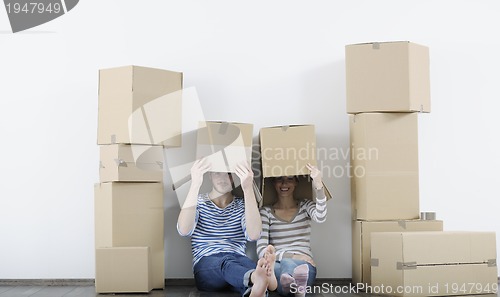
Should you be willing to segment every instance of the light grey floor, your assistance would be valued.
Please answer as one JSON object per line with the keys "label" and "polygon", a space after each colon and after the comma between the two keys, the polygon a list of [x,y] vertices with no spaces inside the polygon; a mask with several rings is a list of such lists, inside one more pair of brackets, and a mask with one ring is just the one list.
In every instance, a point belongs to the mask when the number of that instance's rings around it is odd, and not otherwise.
{"label": "light grey floor", "polygon": [[[168,286],[163,290],[154,290],[147,294],[96,294],[94,286],[87,285],[83,286],[58,286],[46,285],[34,286],[15,285],[11,286],[0,286],[0,297],[23,297],[27,296],[38,297],[107,297],[119,296],[122,297],[158,297],[162,296],[173,297],[239,297],[239,294],[231,292],[219,292],[215,293],[199,292],[194,286]],[[309,297],[373,297],[378,295],[372,294],[368,294],[361,292],[335,293],[335,286],[332,289],[322,290],[317,293],[308,294]],[[482,297],[500,297],[500,292],[496,294],[484,295],[479,295]],[[278,297],[279,295],[273,292],[268,296],[273,297]]]}
{"label": "light grey floor", "polygon": [[[96,294],[94,286],[0,286],[0,297],[23,297],[27,296],[38,297],[93,297],[100,296],[104,297],[108,296],[139,297],[144,297],[148,296],[157,297],[163,296],[174,297],[216,297],[220,296],[225,297],[239,297],[239,293],[229,292],[215,292],[217,293],[199,292],[194,286],[169,286],[162,290],[154,290],[147,294]],[[336,294],[324,293],[313,294],[309,294],[306,296],[317,297],[329,297],[340,296],[344,297],[359,296],[367,297],[371,295],[362,293],[358,294]],[[273,292],[268,296],[273,297],[280,296]]]}

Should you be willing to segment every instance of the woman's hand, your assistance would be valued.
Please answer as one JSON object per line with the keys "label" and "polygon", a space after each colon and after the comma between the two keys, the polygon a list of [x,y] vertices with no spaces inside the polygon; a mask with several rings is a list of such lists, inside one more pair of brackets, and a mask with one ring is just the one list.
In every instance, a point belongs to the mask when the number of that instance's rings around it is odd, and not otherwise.
{"label": "woman's hand", "polygon": [[204,174],[210,170],[211,166],[211,164],[205,159],[207,158],[201,158],[203,159],[196,160],[193,165],[191,169],[191,175],[192,183],[198,186],[201,186],[203,182],[203,178]]}
{"label": "woman's hand", "polygon": [[313,180],[312,182],[314,187],[314,188],[318,190],[323,188],[322,175],[318,168],[308,163],[306,166],[309,171],[310,171],[310,175]]}
{"label": "woman's hand", "polygon": [[245,162],[240,162],[242,163],[238,163],[235,169],[235,174],[239,177],[241,184],[242,189],[246,189],[253,188],[253,179],[254,175],[248,164]]}

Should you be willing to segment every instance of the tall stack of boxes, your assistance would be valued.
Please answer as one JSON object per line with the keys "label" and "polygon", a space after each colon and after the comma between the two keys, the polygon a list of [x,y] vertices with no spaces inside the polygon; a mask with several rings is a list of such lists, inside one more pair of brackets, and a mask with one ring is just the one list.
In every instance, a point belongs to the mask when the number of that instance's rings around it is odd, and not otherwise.
{"label": "tall stack of boxes", "polygon": [[127,66],[99,70],[98,144],[100,148],[100,183],[95,185],[95,237],[96,259],[96,292],[101,293],[149,292],[153,289],[163,289],[165,280],[164,271],[164,230],[163,181],[164,147],[181,146],[181,107],[182,73],[158,69],[134,66]]}
{"label": "tall stack of boxes", "polygon": [[[352,229],[352,266],[353,282],[377,287],[397,284],[429,284],[432,279],[429,268],[430,265],[450,264],[450,261],[464,261],[462,256],[466,251],[456,257],[443,257],[436,262],[425,262],[413,265],[403,265],[431,252],[441,255],[448,253],[450,249],[446,245],[440,244],[453,237],[456,243],[470,246],[469,233],[460,235],[449,235],[443,231],[443,221],[420,219],[419,197],[418,144],[418,112],[430,112],[430,90],[429,51],[427,47],[410,42],[391,42],[354,44],[346,46],[346,82],[347,110],[350,122]],[[414,269],[419,265],[428,267],[420,270],[419,275],[427,275],[427,278],[414,278],[412,282],[408,282],[409,272],[404,279],[401,275],[407,269]],[[491,250],[496,250],[494,241],[489,233],[483,241],[488,244],[487,253],[475,258],[492,257]],[[394,261],[396,255],[391,252],[400,251],[404,243],[405,249],[410,249],[413,253],[410,259],[406,258],[410,252]],[[451,274],[446,281],[458,283],[462,280]],[[436,242],[431,249],[422,248],[427,240]],[[432,295],[451,295],[442,289]],[[496,276],[496,270],[490,269],[489,274]],[[427,290],[419,295],[430,294]],[[393,295],[398,292],[385,292]],[[491,263],[493,259],[486,259]]]}

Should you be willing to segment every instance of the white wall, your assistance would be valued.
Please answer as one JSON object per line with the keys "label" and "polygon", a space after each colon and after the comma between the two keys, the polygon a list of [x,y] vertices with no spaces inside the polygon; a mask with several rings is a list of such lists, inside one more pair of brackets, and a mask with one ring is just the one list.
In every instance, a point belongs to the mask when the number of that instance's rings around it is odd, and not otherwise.
{"label": "white wall", "polygon": [[[439,1],[330,1],[141,1],[82,1],[65,16],[23,33],[11,34],[5,10],[0,9],[0,127],[3,175],[0,190],[0,279],[47,278],[94,278],[93,183],[98,182],[98,148],[96,144],[97,114],[97,70],[103,68],[132,64],[183,71],[185,87],[196,87],[206,119],[254,123],[255,137],[261,127],[288,124],[313,123],[317,127],[318,147],[348,149],[348,120],[345,110],[344,48],[346,44],[373,41],[409,40],[430,47],[432,113],[419,115],[419,133],[421,210],[437,211],[438,218],[444,220],[446,230],[490,230],[500,233],[499,207],[500,159],[498,152],[498,112],[500,108],[498,87],[500,6],[496,0],[470,1],[447,0]],[[348,179],[343,176],[326,180],[335,197],[328,202],[329,214],[326,224],[313,226],[313,248],[319,263],[319,278],[351,278],[350,192]],[[175,193],[170,190],[170,177],[167,172],[165,204],[166,278],[192,277],[190,265],[191,257],[188,240],[177,235],[174,226],[185,187]],[[324,160],[325,167],[346,166],[349,160]]]}

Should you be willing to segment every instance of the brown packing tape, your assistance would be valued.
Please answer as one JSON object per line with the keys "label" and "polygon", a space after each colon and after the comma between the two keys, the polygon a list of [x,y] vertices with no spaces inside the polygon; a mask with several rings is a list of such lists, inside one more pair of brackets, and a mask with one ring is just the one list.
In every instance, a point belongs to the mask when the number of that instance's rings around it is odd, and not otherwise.
{"label": "brown packing tape", "polygon": [[397,262],[396,264],[396,268],[397,270],[401,270],[416,269],[417,267],[417,263],[415,262]]}
{"label": "brown packing tape", "polygon": [[406,229],[407,227],[406,225],[406,221],[404,220],[400,220],[399,219],[398,224],[401,228]]}
{"label": "brown packing tape", "polygon": [[379,48],[380,50],[380,43],[379,42],[376,42],[372,43],[372,49],[378,50]]}
{"label": "brown packing tape", "polygon": [[496,267],[497,265],[496,259],[488,259],[487,263],[488,265],[488,267]]}
{"label": "brown packing tape", "polygon": [[225,135],[227,132],[229,125],[229,123],[227,122],[222,122],[219,127],[218,133],[222,135]]}

